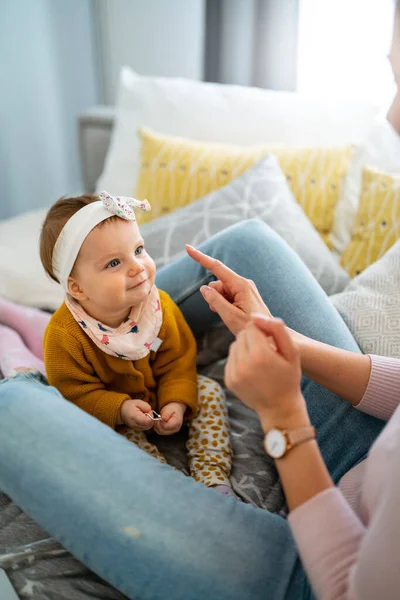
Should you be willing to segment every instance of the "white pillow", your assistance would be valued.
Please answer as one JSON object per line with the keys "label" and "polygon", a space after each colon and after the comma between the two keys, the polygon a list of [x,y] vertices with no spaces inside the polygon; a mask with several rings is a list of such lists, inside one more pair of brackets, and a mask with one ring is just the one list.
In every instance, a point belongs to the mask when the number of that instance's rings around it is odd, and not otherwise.
{"label": "white pillow", "polygon": [[205,141],[231,143],[245,146],[260,143],[303,145],[339,145],[358,142],[364,138],[378,110],[376,106],[356,103],[336,102],[307,97],[300,94],[221,84],[207,83],[185,79],[146,77],[138,75],[128,67],[124,67],[121,71],[116,111],[116,121],[103,173],[97,183],[97,191],[105,189],[113,194],[130,195],[134,192],[138,172],[139,144],[137,129],[145,125],[161,133]]}
{"label": "white pillow", "polygon": [[363,353],[377,354],[379,355],[400,358],[400,240],[390,248],[383,257],[371,265],[349,283],[343,292],[333,295],[330,299],[339,312],[354,336]]}
{"label": "white pillow", "polygon": [[335,220],[332,232],[332,241],[334,250],[341,254],[350,242],[352,228],[359,202],[362,170],[364,166],[374,167],[389,173],[400,174],[400,137],[384,116],[380,115],[375,121],[369,132],[366,140],[354,152],[350,166],[343,185],[341,196],[336,208]]}
{"label": "white pillow", "polygon": [[32,306],[56,310],[63,301],[63,294],[61,286],[47,277],[41,263],[39,253],[39,238],[41,226],[48,209],[42,209],[36,211],[25,213],[16,217],[0,221],[0,295],[16,302]]}

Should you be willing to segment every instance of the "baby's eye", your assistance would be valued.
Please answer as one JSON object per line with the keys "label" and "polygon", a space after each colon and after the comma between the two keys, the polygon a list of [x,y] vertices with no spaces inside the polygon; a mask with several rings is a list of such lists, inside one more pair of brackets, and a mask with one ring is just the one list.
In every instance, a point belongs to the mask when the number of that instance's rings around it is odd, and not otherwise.
{"label": "baby's eye", "polygon": [[113,259],[113,260],[109,262],[106,266],[106,268],[112,268],[118,266],[120,263],[119,259]]}
{"label": "baby's eye", "polygon": [[139,246],[135,251],[135,255],[141,255],[144,250],[144,246],[142,245],[143,246]]}

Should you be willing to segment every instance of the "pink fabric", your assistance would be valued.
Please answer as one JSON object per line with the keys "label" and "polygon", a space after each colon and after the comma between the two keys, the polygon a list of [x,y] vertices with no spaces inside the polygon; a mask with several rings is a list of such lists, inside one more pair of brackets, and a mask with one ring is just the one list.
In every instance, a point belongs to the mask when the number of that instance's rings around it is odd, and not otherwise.
{"label": "pink fabric", "polygon": [[43,361],[30,351],[18,333],[14,330],[6,326],[0,325],[0,371],[2,376],[6,378],[14,376],[20,368],[29,369],[37,369],[45,376],[45,367]]}
{"label": "pink fabric", "polygon": [[50,319],[51,314],[34,308],[14,303],[4,298],[0,297],[0,323],[4,324],[19,333],[29,350],[40,359],[43,360],[43,340],[44,332]]}
{"label": "pink fabric", "polygon": [[400,390],[400,360],[386,357],[371,355],[371,370],[370,379],[364,395],[357,407],[361,411],[385,420],[389,420],[399,404]]}
{"label": "pink fabric", "polygon": [[398,600],[400,596],[400,385],[400,360],[371,355],[371,375],[365,394],[357,408],[377,417],[390,420],[372,447],[368,458],[342,478],[338,488],[324,491],[290,513],[289,520],[303,562],[317,597],[324,600]]}

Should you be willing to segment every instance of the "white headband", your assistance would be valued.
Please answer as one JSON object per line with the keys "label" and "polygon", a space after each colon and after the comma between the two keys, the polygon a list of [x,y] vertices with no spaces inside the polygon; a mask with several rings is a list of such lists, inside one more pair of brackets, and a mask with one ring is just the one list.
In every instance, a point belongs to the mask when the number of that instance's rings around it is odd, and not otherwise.
{"label": "white headband", "polygon": [[89,204],[75,213],[67,222],[61,231],[58,237],[53,251],[52,264],[54,273],[60,282],[65,292],[68,292],[68,280],[74,264],[84,240],[92,229],[101,222],[114,215],[126,220],[137,221],[133,207],[136,207],[146,211],[151,210],[150,205],[147,200],[141,201],[132,198],[120,197],[113,197],[106,192],[102,192],[97,195],[99,195],[100,200]]}

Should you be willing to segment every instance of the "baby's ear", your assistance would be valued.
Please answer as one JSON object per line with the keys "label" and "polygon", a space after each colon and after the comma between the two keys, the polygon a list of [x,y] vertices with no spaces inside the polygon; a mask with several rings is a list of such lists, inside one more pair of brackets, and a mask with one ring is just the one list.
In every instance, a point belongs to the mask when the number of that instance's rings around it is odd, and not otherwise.
{"label": "baby's ear", "polygon": [[87,300],[87,297],[83,290],[80,286],[77,280],[73,277],[69,277],[68,282],[68,291],[71,296],[76,300],[78,301],[82,301]]}

